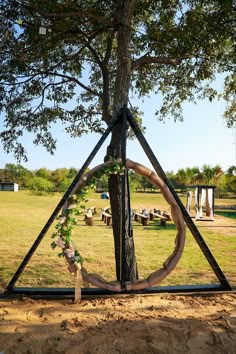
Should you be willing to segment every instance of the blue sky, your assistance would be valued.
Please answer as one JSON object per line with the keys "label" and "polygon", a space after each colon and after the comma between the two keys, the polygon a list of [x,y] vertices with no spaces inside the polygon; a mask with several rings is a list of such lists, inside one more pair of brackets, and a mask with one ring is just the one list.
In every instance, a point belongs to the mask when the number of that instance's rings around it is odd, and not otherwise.
{"label": "blue sky", "polygon": [[[176,172],[180,168],[196,166],[200,167],[204,164],[214,166],[218,163],[225,171],[229,167],[236,164],[236,129],[230,129],[226,127],[226,123],[222,117],[225,106],[224,101],[217,101],[210,103],[207,101],[199,101],[196,105],[188,103],[183,106],[184,112],[184,122],[175,122],[171,119],[164,122],[159,122],[154,115],[159,100],[158,96],[153,95],[149,98],[145,98],[144,102],[135,100],[131,102],[139,106],[144,113],[143,121],[146,128],[145,137],[159,162],[165,171],[172,171]],[[40,147],[34,147],[32,143],[32,136],[28,135],[24,137],[23,142],[28,152],[28,156],[29,162],[20,164],[29,169],[33,170],[43,167],[53,170],[54,169],[64,167],[73,167],[80,168],[88,156],[99,139],[101,135],[89,134],[79,138],[73,139],[64,131],[64,127],[59,124],[53,128],[54,133],[57,138],[57,148],[56,152],[53,156],[46,152],[44,148]],[[136,140],[127,143],[127,157],[139,162],[147,166],[151,166],[138,141]],[[11,154],[5,154],[0,143],[0,168],[4,168],[6,163],[17,163]],[[103,146],[90,165],[92,167],[102,162],[110,137],[108,137]],[[0,115],[1,124],[4,118]]]}

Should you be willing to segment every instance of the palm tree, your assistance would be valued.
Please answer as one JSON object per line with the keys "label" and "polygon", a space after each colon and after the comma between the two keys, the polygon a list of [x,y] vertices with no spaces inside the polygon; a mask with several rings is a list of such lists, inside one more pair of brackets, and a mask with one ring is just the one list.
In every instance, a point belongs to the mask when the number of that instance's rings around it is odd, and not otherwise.
{"label": "palm tree", "polygon": [[177,173],[176,174],[176,181],[180,188],[184,188],[182,187],[186,186],[186,173],[185,169],[179,169]]}
{"label": "palm tree", "polygon": [[[204,179],[205,184],[214,186],[213,185],[217,186],[221,177],[223,173],[221,166],[217,165],[213,167],[209,166],[211,165],[204,164],[202,168],[202,172]],[[206,190],[206,216],[210,216],[210,211],[211,211],[209,203],[208,194],[208,190]]]}
{"label": "palm tree", "polygon": [[202,167],[202,172],[204,180],[204,183],[208,185],[217,185],[217,182],[221,175],[224,173],[221,166],[220,165],[216,165],[213,167],[209,166],[211,165],[204,164]]}

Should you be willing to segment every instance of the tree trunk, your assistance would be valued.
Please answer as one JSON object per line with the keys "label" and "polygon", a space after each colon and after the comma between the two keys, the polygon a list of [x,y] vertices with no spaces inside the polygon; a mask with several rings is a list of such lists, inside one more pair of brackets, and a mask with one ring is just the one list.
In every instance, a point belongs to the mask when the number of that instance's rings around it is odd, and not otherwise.
{"label": "tree trunk", "polygon": [[[128,195],[126,192],[125,201],[125,235],[122,235],[121,215],[122,211],[121,192],[121,176],[117,175],[112,175],[109,179],[109,189],[111,206],[112,210],[113,224],[114,244],[115,248],[116,268],[117,279],[121,281],[121,272],[123,280],[128,281],[136,280],[138,277],[137,266],[135,256],[133,237],[129,231],[129,214]],[[118,4],[116,21],[118,25],[117,38],[117,74],[114,93],[113,104],[113,117],[117,114],[122,107],[128,103],[128,98],[131,73],[131,62],[129,46],[130,44],[130,34],[132,22],[132,17],[135,6],[135,0],[119,0]],[[117,124],[113,130],[110,144],[107,149],[107,153],[106,160],[114,158],[116,159],[121,157],[121,124]],[[125,255],[122,255],[121,234],[125,239]],[[120,263],[123,256],[125,257],[124,262],[125,266],[122,274],[122,264]]]}
{"label": "tree trunk", "polygon": [[[130,228],[130,217],[128,208],[128,204],[127,193],[125,200],[126,201],[125,218],[123,221],[125,225],[125,234],[122,233],[123,229],[121,222],[121,218],[122,210],[121,206],[122,204],[121,186],[122,182],[121,180],[121,176],[115,175],[111,175],[109,180],[110,202],[111,202],[113,226],[114,242],[115,248],[116,270],[117,280],[132,281],[138,279],[138,275],[134,244],[133,235]],[[125,239],[125,251],[122,255],[122,237],[126,238]],[[122,258],[124,263],[124,268],[122,268]]]}

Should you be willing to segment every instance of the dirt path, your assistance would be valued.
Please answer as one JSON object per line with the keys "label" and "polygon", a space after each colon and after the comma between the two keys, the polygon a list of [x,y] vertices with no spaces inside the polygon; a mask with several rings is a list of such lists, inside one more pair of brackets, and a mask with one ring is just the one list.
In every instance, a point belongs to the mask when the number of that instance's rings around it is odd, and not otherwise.
{"label": "dirt path", "polygon": [[217,215],[214,216],[214,221],[205,221],[204,219],[200,221],[195,221],[194,219],[194,222],[199,230],[209,229],[207,230],[212,231],[219,233],[220,234],[227,234],[227,236],[234,236],[235,238],[236,232],[236,221],[235,219]]}

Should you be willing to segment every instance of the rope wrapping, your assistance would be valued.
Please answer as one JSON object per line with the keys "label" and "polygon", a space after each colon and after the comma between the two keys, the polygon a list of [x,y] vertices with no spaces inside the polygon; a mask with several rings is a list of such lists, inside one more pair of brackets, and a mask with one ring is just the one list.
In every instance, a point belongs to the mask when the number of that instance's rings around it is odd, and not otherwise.
{"label": "rope wrapping", "polygon": [[[129,159],[126,159],[126,168],[134,170],[138,174],[147,178],[155,187],[159,188],[164,198],[171,208],[171,215],[177,229],[177,234],[175,240],[175,247],[173,252],[166,260],[161,268],[152,273],[145,279],[125,282],[125,291],[146,289],[160,282],[169,275],[176,266],[183,252],[186,236],[184,220],[180,209],[169,189],[162,179],[154,172],[148,168],[140,164]],[[73,262],[68,255],[68,247],[64,247],[63,252],[67,261],[69,264],[68,270],[76,275],[75,296],[75,302],[79,302],[81,298],[81,291],[82,281],[84,281],[100,288],[115,292],[121,292],[121,285],[119,281],[108,282],[99,275],[92,273],[88,273],[85,268],[78,264]],[[73,189],[72,194],[83,188],[88,180],[90,180],[96,172],[100,171],[111,164],[111,162],[107,162],[93,168],[82,177],[81,178]],[[67,199],[62,211],[62,218],[63,222],[66,222],[65,217],[65,211],[71,207],[72,207]],[[122,162],[119,159],[117,163]]]}

